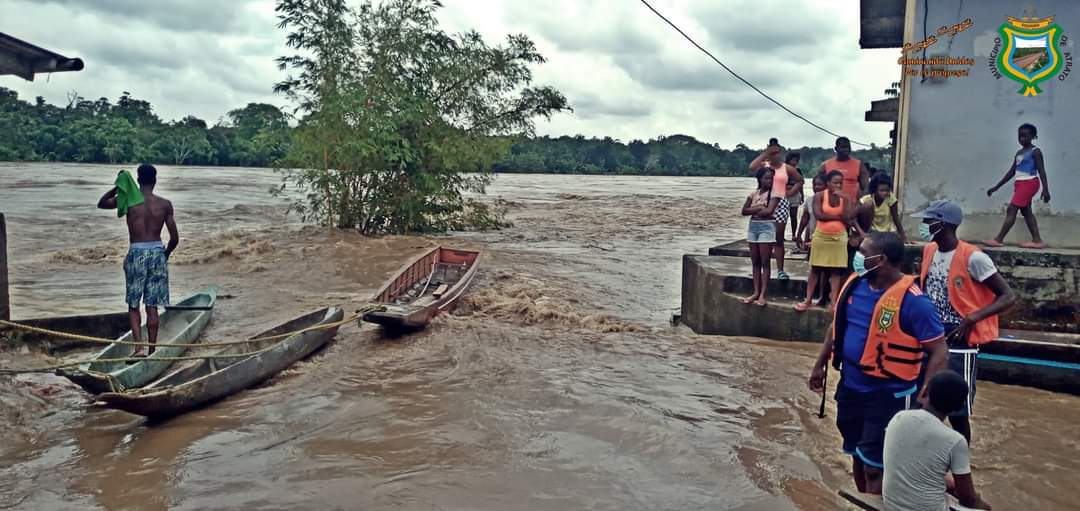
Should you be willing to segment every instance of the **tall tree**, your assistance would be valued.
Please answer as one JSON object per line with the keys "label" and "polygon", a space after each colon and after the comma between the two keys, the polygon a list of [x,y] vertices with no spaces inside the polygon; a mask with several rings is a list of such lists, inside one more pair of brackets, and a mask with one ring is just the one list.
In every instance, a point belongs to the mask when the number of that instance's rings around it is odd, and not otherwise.
{"label": "tall tree", "polygon": [[340,0],[278,0],[279,26],[291,30],[286,43],[303,53],[279,59],[281,67],[299,73],[277,85],[304,113],[291,147],[289,163],[300,170],[287,171],[285,180],[306,192],[306,198],[292,205],[305,218],[374,234],[496,226],[499,215],[464,194],[485,192],[493,162],[509,154],[508,137],[533,134],[533,119],[568,109],[565,97],[551,87],[531,87],[531,66],[545,61],[526,35],[510,35],[504,44],[490,47],[475,31],[452,35],[441,30],[435,15],[440,3],[428,0],[364,1],[354,10]]}

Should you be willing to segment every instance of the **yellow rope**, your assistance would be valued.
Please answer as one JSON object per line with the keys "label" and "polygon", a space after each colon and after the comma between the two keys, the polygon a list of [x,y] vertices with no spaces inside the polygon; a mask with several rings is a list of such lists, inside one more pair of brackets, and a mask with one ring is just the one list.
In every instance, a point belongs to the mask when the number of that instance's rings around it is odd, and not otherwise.
{"label": "yellow rope", "polygon": [[[50,336],[81,341],[94,344],[144,346],[166,346],[165,344],[133,341],[123,341],[58,331],[22,324],[4,320],[0,320],[0,324],[17,329]],[[271,336],[235,341],[226,341],[195,343],[183,343],[167,344],[167,346],[188,348],[193,347],[222,347],[281,339],[300,333],[319,329],[318,326],[306,329]],[[383,308],[378,305],[369,305],[359,310],[358,315],[345,322],[359,319],[363,314]]]}
{"label": "yellow rope", "polygon": [[[145,361],[152,362],[167,362],[212,359],[247,358],[273,349],[276,344],[255,351],[235,354],[213,354],[172,357],[106,358],[76,361],[60,364],[27,369],[0,368],[0,374],[15,374],[41,372],[52,372],[58,369],[78,366],[83,364],[98,363],[120,363],[132,361],[141,362]],[[360,319],[363,314],[359,313],[355,315],[337,322],[319,325],[295,331],[279,336],[271,336],[260,339],[254,339],[245,342],[266,341],[312,331],[335,328]],[[182,345],[178,344],[164,344],[156,346],[163,349],[169,347],[190,346],[209,346],[213,344]],[[0,319],[0,323],[9,323]]]}

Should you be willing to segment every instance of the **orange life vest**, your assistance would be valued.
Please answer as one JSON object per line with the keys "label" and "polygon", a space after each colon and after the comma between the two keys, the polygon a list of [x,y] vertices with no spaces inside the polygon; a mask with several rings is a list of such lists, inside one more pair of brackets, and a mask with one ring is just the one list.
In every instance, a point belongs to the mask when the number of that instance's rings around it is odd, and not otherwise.
{"label": "orange life vest", "polygon": [[[953,308],[962,316],[967,316],[993,302],[997,297],[989,287],[973,279],[968,270],[970,258],[980,248],[961,240],[955,251],[948,274],[947,281],[949,300]],[[978,346],[995,340],[999,335],[999,321],[996,315],[976,323],[969,336],[968,341],[970,345]],[[931,242],[924,246],[921,269],[921,282],[925,283],[932,260],[938,249],[937,243]]]}
{"label": "orange life vest", "polygon": [[[863,373],[880,378],[894,378],[906,381],[913,381],[918,378],[924,353],[921,343],[914,337],[904,332],[900,326],[900,314],[905,295],[909,290],[920,296],[922,292],[915,283],[916,276],[904,275],[901,279],[884,292],[876,304],[871,317],[871,322],[859,366]],[[838,298],[833,319],[833,366],[838,369],[843,355],[843,344],[847,321],[846,314],[848,301],[859,277],[854,273],[845,284]]]}

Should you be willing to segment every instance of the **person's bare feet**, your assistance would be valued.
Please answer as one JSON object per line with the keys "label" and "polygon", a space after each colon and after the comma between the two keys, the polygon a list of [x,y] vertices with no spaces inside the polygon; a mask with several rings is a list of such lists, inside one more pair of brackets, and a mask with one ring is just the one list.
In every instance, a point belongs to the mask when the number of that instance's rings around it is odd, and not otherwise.
{"label": "person's bare feet", "polygon": [[751,304],[755,302],[758,298],[758,294],[742,299],[742,303],[747,304]]}
{"label": "person's bare feet", "polygon": [[141,346],[136,348],[134,352],[133,351],[127,358],[144,358],[148,355],[144,347]]}
{"label": "person's bare feet", "polygon": [[1033,241],[1029,242],[1021,243],[1020,247],[1030,249],[1044,249],[1048,246],[1043,242],[1038,242]]}
{"label": "person's bare feet", "polygon": [[758,300],[753,303],[759,307],[763,307],[767,305],[767,302],[765,298],[759,298]]}
{"label": "person's bare feet", "polygon": [[804,312],[812,307],[812,302],[798,302],[794,307],[794,310],[798,312]]}
{"label": "person's bare feet", "polygon": [[995,239],[989,239],[983,241],[983,244],[990,247],[1003,247],[1004,245],[1003,243]]}

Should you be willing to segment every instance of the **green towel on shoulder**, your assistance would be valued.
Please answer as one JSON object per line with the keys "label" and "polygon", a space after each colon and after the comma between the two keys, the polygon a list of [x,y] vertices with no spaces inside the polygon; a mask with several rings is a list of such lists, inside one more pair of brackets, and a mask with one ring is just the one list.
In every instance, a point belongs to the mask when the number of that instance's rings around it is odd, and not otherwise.
{"label": "green towel on shoulder", "polygon": [[143,204],[145,201],[138,184],[128,171],[122,169],[116,178],[115,185],[118,190],[116,198],[118,217],[125,216],[129,208],[138,205]]}

